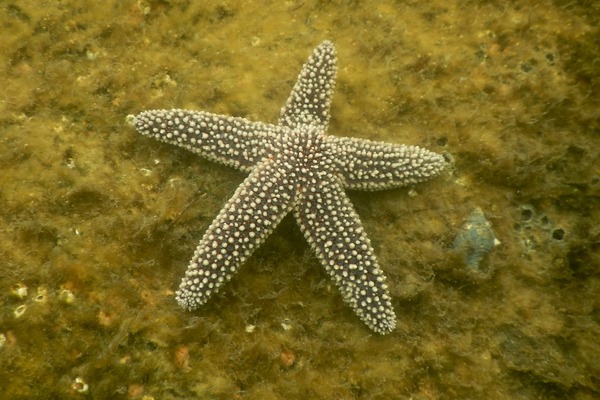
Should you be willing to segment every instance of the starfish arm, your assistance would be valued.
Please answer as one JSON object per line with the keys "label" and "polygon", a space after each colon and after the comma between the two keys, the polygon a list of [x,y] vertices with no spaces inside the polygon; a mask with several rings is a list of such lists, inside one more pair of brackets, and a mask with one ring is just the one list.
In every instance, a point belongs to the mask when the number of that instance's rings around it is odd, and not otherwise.
{"label": "starfish arm", "polygon": [[257,122],[252,122],[243,118],[219,115],[205,112],[176,109],[170,110],[153,110],[145,111],[135,116],[133,122],[136,129],[141,133],[161,141],[179,146],[206,158],[245,171],[250,171],[267,153],[267,144],[272,142],[276,138],[279,128],[273,125]]}
{"label": "starfish arm", "polygon": [[239,267],[266,238],[293,206],[294,187],[284,166],[273,158],[267,158],[255,167],[211,224],[201,240],[182,280],[176,295],[177,302],[184,308],[189,310],[194,309],[205,303],[213,293],[217,292],[222,285],[229,280]]}
{"label": "starfish arm", "polygon": [[370,329],[381,334],[390,333],[395,327],[396,321],[384,275],[379,267],[369,240],[365,233],[360,220],[353,207],[340,185],[335,179],[329,179],[305,188],[295,208],[295,217],[310,245],[327,271],[342,293],[343,298]]}
{"label": "starfish arm", "polygon": [[427,180],[437,175],[443,170],[445,163],[443,156],[420,147],[414,146],[398,145],[355,138],[330,137],[326,138],[332,142],[338,153],[336,159],[343,178],[343,186],[348,189],[371,190],[380,190],[404,186]]}
{"label": "starfish arm", "polygon": [[336,53],[333,44],[329,41],[325,41],[316,47],[307,62],[302,68],[297,80],[287,101],[280,114],[279,124],[293,128],[309,124],[318,126],[325,132],[330,117],[329,112],[335,82],[336,70]]}

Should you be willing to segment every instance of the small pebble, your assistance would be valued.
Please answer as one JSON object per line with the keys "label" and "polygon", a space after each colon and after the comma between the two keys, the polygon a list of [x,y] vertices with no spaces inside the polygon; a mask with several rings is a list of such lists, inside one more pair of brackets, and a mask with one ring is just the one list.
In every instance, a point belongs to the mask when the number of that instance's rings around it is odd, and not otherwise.
{"label": "small pebble", "polygon": [[47,302],[47,290],[45,287],[41,286],[37,288],[37,292],[36,296],[34,300],[39,303],[43,303]]}
{"label": "small pebble", "polygon": [[20,299],[25,299],[28,295],[28,288],[25,284],[21,283],[17,283],[11,287],[11,291],[12,295]]}
{"label": "small pebble", "polygon": [[24,304],[19,306],[13,311],[15,318],[19,318],[23,316],[27,308],[28,307]]}
{"label": "small pebble", "polygon": [[80,377],[77,377],[72,384],[71,387],[74,391],[78,393],[83,394],[87,393],[89,389],[89,385]]}
{"label": "small pebble", "polygon": [[66,304],[73,304],[75,301],[75,296],[71,291],[67,289],[64,289],[60,291],[58,298],[60,301]]}

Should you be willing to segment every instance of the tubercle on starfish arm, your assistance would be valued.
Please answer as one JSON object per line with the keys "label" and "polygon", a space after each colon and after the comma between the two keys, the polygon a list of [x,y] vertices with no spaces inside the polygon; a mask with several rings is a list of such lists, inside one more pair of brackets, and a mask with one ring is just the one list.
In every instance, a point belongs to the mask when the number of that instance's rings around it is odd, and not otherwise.
{"label": "tubercle on starfish arm", "polygon": [[133,124],[140,133],[184,148],[207,158],[250,173],[211,224],[198,245],[176,295],[177,300],[185,309],[193,309],[205,303],[237,270],[240,266],[265,239],[286,214],[292,211],[305,237],[321,263],[338,287],[344,300],[371,330],[381,334],[389,333],[396,327],[396,320],[384,275],[379,267],[370,242],[344,189],[379,190],[421,182],[439,174],[445,164],[443,156],[415,146],[397,145],[360,139],[336,137],[326,134],[336,72],[336,53],[332,42],[325,41],[313,51],[301,71],[276,125],[199,111],[181,110],[150,110],[133,117]]}

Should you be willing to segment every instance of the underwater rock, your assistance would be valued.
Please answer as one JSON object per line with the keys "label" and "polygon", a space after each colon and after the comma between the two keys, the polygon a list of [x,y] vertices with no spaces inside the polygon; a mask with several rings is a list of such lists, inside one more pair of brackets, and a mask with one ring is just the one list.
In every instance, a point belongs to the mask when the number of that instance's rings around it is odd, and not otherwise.
{"label": "underwater rock", "polygon": [[492,250],[492,248],[501,243],[495,237],[491,224],[486,218],[482,210],[478,206],[468,217],[456,237],[453,243],[453,248],[462,255],[465,262],[470,268],[477,271],[481,271],[480,267],[480,263],[485,256]]}

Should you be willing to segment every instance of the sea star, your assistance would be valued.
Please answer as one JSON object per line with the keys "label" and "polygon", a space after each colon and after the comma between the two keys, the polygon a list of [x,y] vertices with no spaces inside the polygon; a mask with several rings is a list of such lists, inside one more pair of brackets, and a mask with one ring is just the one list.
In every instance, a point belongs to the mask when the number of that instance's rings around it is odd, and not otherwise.
{"label": "sea star", "polygon": [[370,242],[344,189],[378,190],[398,187],[423,181],[440,173],[445,164],[443,156],[418,147],[392,144],[361,139],[333,137],[326,133],[330,116],[330,106],[336,74],[336,52],[331,41],[324,41],[315,49],[302,69],[276,125],[199,111],[177,109],[144,111],[133,118],[133,124],[140,133],[184,148],[207,158],[250,173],[211,224],[198,245],[175,297],[182,307],[191,311],[203,304],[228,281],[241,265],[275,228],[285,215],[292,211],[307,241],[341,292],[344,299],[369,328],[380,334],[390,333],[395,327],[396,319],[383,272],[379,267]]}

